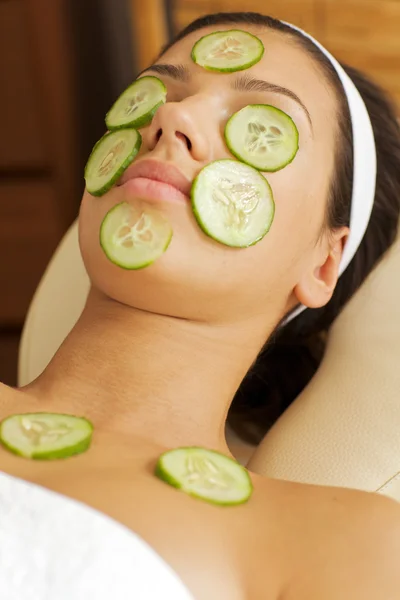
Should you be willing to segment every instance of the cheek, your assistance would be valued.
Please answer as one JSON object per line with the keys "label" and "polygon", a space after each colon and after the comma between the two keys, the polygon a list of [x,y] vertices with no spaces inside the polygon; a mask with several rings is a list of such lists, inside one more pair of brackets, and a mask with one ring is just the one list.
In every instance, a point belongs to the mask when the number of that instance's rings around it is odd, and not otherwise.
{"label": "cheek", "polygon": [[316,195],[316,190],[321,184],[301,160],[274,174],[265,174],[272,186],[276,207],[275,218],[270,231],[261,242],[247,249],[239,250],[229,248],[213,241],[200,230],[189,206],[162,204],[160,209],[170,221],[174,232],[173,239],[166,253],[150,267],[135,271],[127,271],[113,265],[104,255],[99,242],[100,226],[108,210],[123,200],[120,189],[115,188],[101,198],[95,198],[86,193],[83,198],[80,214],[80,242],[83,259],[92,283],[106,295],[125,304],[148,310],[182,317],[211,319],[217,314],[229,317],[245,314],[249,311],[265,312],[266,303],[282,308],[297,282],[316,235],[323,211],[323,204]]}
{"label": "cheek", "polygon": [[197,225],[190,209],[163,205],[163,212],[169,211],[168,215],[174,231],[173,239],[166,253],[150,267],[135,271],[126,271],[112,264],[103,253],[99,241],[100,225],[107,211],[119,201],[118,190],[114,190],[100,199],[85,194],[80,210],[80,245],[85,266],[92,284],[107,296],[127,305],[164,314],[193,319],[233,318],[264,309],[272,288],[277,294],[281,273],[281,251],[274,246],[283,242],[277,234],[267,234],[263,241],[250,248],[241,250],[232,249],[217,243],[206,236]]}
{"label": "cheek", "polygon": [[275,217],[269,236],[270,243],[279,249],[282,265],[290,265],[293,269],[297,265],[303,268],[304,262],[313,248],[324,219],[329,188],[329,174],[326,167],[326,159],[313,143],[305,142],[292,163],[280,171],[270,174],[264,173],[272,188],[276,207]]}
{"label": "cheek", "polygon": [[105,255],[100,245],[99,236],[100,227],[106,213],[121,200],[118,189],[114,189],[102,198],[94,198],[85,192],[80,211],[79,236],[81,252],[85,266],[92,284],[106,295],[122,303],[151,311],[188,318],[195,318],[201,316],[208,318],[215,308],[215,301],[219,297],[224,301],[219,304],[221,309],[241,278],[239,269],[235,268],[235,252],[215,242],[203,234],[196,222],[189,206],[163,204],[160,208],[173,227],[173,238],[167,251],[158,260],[148,267],[134,271],[124,270],[111,263]]}

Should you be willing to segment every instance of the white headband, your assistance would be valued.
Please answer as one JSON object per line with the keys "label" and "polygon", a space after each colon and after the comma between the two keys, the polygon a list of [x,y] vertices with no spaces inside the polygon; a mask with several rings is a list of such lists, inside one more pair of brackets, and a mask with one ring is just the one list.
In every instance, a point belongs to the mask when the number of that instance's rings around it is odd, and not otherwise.
{"label": "white headband", "polygon": [[[353,173],[350,225],[350,232],[345,245],[339,268],[339,276],[344,272],[356,253],[367,229],[374,202],[376,181],[376,171],[377,167],[376,150],[373,130],[367,109],[361,96],[353,82],[338,62],[319,42],[299,28],[288,23],[282,22],[309,39],[317,46],[330,61],[334,67],[342,83],[348,102],[351,117],[353,137],[353,160],[354,164]],[[307,308],[301,304],[287,317],[283,324],[287,323]]]}

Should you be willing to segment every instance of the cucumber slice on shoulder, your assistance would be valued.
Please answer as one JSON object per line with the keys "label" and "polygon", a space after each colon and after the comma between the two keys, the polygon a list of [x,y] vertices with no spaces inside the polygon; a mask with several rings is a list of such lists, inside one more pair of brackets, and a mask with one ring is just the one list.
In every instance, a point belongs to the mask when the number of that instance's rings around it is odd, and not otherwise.
{"label": "cucumber slice on shoulder", "polygon": [[269,230],[273,220],[275,209],[272,191],[266,179],[258,171],[247,165],[234,160],[224,159],[211,163],[203,168],[193,183],[191,190],[191,198],[193,211],[198,223],[205,233],[218,242],[232,247],[243,248],[253,245],[262,239]]}
{"label": "cucumber slice on shoulder", "polygon": [[119,97],[109,111],[106,116],[105,122],[109,130],[114,130],[127,127],[133,127],[137,128],[142,127],[150,123],[155,113],[160,106],[166,102],[167,90],[163,82],[155,76],[145,76],[140,78],[130,85]]}
{"label": "cucumber slice on shoulder", "polygon": [[215,32],[202,37],[193,47],[191,55],[193,61],[207,70],[228,73],[247,69],[260,61],[264,53],[264,46],[260,39],[246,31],[233,29],[232,30]]}
{"label": "cucumber slice on shoulder", "polygon": [[4,447],[15,454],[31,459],[46,460],[65,458],[82,453],[90,447],[93,431],[93,426],[87,419],[74,416],[55,413],[28,413],[12,415],[6,418],[0,423],[0,441]]}
{"label": "cucumber slice on shoulder", "polygon": [[100,196],[104,194],[112,187],[135,158],[140,150],[142,139],[140,133],[131,127],[113,132],[106,133],[95,145],[87,162],[84,175],[86,183],[87,191],[94,196]]}
{"label": "cucumber slice on shoulder", "polygon": [[262,171],[275,172],[287,166],[296,156],[299,146],[299,135],[296,125],[288,115],[279,109],[269,105],[259,104],[257,105],[248,105],[233,115],[228,121],[225,128],[225,138],[228,148],[235,157],[253,167]]}
{"label": "cucumber slice on shoulder", "polygon": [[125,202],[112,208],[107,214],[102,223],[100,233],[100,244],[108,259],[119,267],[129,270],[140,269],[150,265],[166,251],[171,241],[173,233],[170,223],[159,211],[137,201],[134,206]]}
{"label": "cucumber slice on shoulder", "polygon": [[155,473],[158,478],[190,495],[217,505],[238,505],[248,501],[253,491],[253,485],[247,470],[236,461],[218,452],[199,447],[184,447],[167,451],[160,456],[156,466]]}

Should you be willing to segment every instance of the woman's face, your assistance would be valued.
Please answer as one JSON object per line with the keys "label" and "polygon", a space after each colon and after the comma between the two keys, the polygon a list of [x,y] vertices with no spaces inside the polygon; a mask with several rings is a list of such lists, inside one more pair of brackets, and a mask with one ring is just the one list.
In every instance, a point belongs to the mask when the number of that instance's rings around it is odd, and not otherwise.
{"label": "woman's face", "polygon": [[134,164],[149,159],[180,170],[187,192],[193,180],[205,165],[218,159],[233,158],[224,142],[224,128],[231,114],[250,104],[270,104],[284,111],[293,119],[299,132],[299,150],[293,162],[278,172],[264,174],[271,186],[275,202],[275,217],[269,232],[257,245],[244,249],[233,249],[216,242],[204,234],[197,224],[188,199],[170,201],[159,196],[145,200],[167,217],[173,227],[173,238],[167,252],[151,266],[137,271],[125,271],[108,261],[99,244],[100,225],[109,209],[123,201],[134,203],[138,196],[135,186],[117,185],[99,199],[84,192],[80,217],[80,240],[83,257],[93,285],[109,296],[123,303],[154,312],[198,320],[228,321],[252,315],[262,315],[275,321],[299,301],[314,305],[322,304],[330,298],[321,296],[321,275],[327,255],[329,234],[321,235],[330,181],[334,166],[334,150],[336,131],[336,105],[335,96],[311,58],[286,35],[266,29],[238,25],[262,39],[265,49],[262,60],[247,70],[228,74],[209,72],[191,61],[192,46],[203,36],[215,31],[228,30],[233,26],[212,26],[192,33],[171,48],[142,75],[154,75],[163,81],[167,89],[167,103],[159,108],[150,125],[140,130],[144,141]]}

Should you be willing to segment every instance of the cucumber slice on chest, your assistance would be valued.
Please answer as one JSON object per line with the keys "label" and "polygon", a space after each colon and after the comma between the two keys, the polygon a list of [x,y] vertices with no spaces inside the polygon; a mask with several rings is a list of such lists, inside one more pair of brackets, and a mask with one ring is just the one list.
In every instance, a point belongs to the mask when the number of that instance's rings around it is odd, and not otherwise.
{"label": "cucumber slice on chest", "polygon": [[100,196],[106,193],[110,189],[136,157],[140,149],[142,140],[139,132],[132,128],[129,128],[105,134],[95,145],[86,165],[84,175],[86,183],[87,191],[94,196]]}
{"label": "cucumber slice on chest", "polygon": [[293,160],[297,153],[299,146],[299,136],[297,128],[293,121],[287,114],[275,107],[268,105],[250,105],[235,113],[228,121],[225,128],[225,139],[228,147],[234,156],[251,166],[262,171],[274,172],[283,168]]}
{"label": "cucumber slice on chest", "polygon": [[191,56],[193,61],[207,70],[221,72],[233,72],[247,69],[261,60],[264,53],[264,46],[260,39],[250,33],[240,30],[232,30],[216,32],[202,37],[193,47]]}
{"label": "cucumber slice on chest", "polygon": [[92,440],[93,426],[89,421],[83,418],[55,413],[29,413],[13,415],[3,420],[0,425],[0,440],[4,447],[16,454],[30,459],[47,460],[63,458],[82,453],[88,449]]}
{"label": "cucumber slice on chest", "polygon": [[269,230],[273,220],[275,208],[272,191],[266,179],[256,170],[249,166],[234,160],[225,159],[213,162],[203,168],[193,183],[191,191],[192,208],[196,219],[205,233],[217,241],[228,246],[244,248],[253,245],[262,239]]}
{"label": "cucumber slice on chest", "polygon": [[124,202],[112,208],[107,214],[103,221],[100,232],[100,244],[108,259],[119,267],[129,270],[139,269],[150,265],[156,260],[167,250],[173,235],[172,229],[168,221],[159,211],[143,205],[138,200],[134,206]]}
{"label": "cucumber slice on chest", "polygon": [[167,91],[165,86],[161,80],[153,76],[145,76],[140,78],[128,87],[120,96],[116,101],[107,114],[105,121],[108,129],[113,130],[128,127],[133,127],[137,128],[142,127],[150,123],[157,109],[166,102]]}
{"label": "cucumber slice on chest", "polygon": [[252,481],[247,470],[234,460],[218,452],[199,447],[185,447],[168,451],[162,454],[157,463],[155,473],[158,478],[190,495],[217,505],[237,505],[248,501],[253,491]]}

